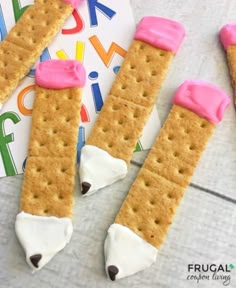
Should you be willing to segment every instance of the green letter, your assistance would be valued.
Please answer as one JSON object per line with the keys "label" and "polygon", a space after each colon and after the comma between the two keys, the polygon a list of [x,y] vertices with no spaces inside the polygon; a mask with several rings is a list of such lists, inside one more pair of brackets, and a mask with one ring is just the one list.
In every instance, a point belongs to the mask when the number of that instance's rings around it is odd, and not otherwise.
{"label": "green letter", "polygon": [[7,112],[1,115],[0,116],[0,152],[5,170],[7,176],[12,176],[17,174],[17,172],[14,161],[11,154],[11,151],[8,144],[14,141],[14,137],[13,133],[7,135],[5,134],[4,123],[6,119],[10,119],[15,124],[17,124],[20,120],[20,118],[16,113],[12,112]]}

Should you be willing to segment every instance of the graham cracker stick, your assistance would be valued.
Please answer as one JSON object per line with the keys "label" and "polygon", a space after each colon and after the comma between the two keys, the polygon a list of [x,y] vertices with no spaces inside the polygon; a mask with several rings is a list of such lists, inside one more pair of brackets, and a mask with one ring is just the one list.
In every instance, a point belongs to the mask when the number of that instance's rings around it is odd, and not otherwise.
{"label": "graham cracker stick", "polygon": [[4,40],[0,44],[0,88],[1,86],[0,95],[0,107],[5,102],[20,82],[22,78],[26,76],[32,66],[43,51],[53,39],[65,21],[72,12],[75,7],[79,4],[80,0],[45,0],[41,1],[37,0],[33,5],[29,6],[15,25],[10,31]]}
{"label": "graham cracker stick", "polygon": [[138,140],[156,101],[157,95],[163,82],[173,58],[177,51],[182,41],[185,34],[184,28],[177,22],[167,19],[156,17],[144,17],[140,22],[134,36],[134,39],[125,57],[124,61],[112,86],[106,101],[81,153],[80,174],[80,179],[82,194],[88,195],[103,187],[110,185],[116,181],[125,177],[127,173],[127,168]]}
{"label": "graham cracker stick", "polygon": [[70,60],[66,61],[62,60],[49,60],[38,64],[36,71],[36,96],[32,118],[32,126],[29,146],[29,150],[23,184],[20,210],[22,211],[17,215],[16,224],[16,233],[21,244],[25,250],[27,262],[33,270],[37,270],[41,268],[59,251],[69,242],[73,231],[71,220],[72,213],[74,182],[76,167],[76,161],[78,130],[80,117],[81,99],[81,87],[83,87],[85,82],[85,71],[83,67],[79,62]]}
{"label": "graham cracker stick", "polygon": [[227,55],[227,60],[230,72],[232,88],[233,88],[234,105],[236,109],[236,22],[234,23],[226,24],[220,31],[220,39],[225,50]]}
{"label": "graham cracker stick", "polygon": [[111,280],[119,279],[133,274],[148,267],[156,261],[157,253],[163,241],[172,222],[176,210],[190,181],[199,160],[214,130],[217,123],[221,121],[225,110],[230,102],[228,96],[218,88],[208,83],[200,81],[187,81],[181,85],[176,94],[173,101],[174,105],[140,171],[115,219],[115,223],[110,226],[105,243],[105,250],[106,272]]}

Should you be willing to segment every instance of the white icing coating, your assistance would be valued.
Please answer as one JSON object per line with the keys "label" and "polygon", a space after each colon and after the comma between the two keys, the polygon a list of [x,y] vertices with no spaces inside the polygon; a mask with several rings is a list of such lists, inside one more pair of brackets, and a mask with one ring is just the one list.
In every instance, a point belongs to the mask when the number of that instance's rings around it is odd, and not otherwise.
{"label": "white icing coating", "polygon": [[[31,215],[27,213],[22,212],[17,215],[16,220],[15,226],[16,234],[25,252],[26,256],[26,260],[29,265],[34,272],[40,269],[52,259],[56,253],[63,249],[70,241],[73,232],[73,228],[71,220],[72,219],[66,218],[48,217]],[[40,255],[42,256],[38,263],[38,268],[33,265],[29,258],[34,255]]]}
{"label": "white icing coating", "polygon": [[108,266],[116,266],[119,271],[115,277],[115,280],[132,275],[151,266],[156,260],[158,249],[153,246],[144,240],[132,231],[129,228],[119,224],[112,224],[108,230],[108,234],[104,246],[106,272],[109,278]]}
{"label": "white icing coating", "polygon": [[90,184],[91,186],[85,196],[90,195],[94,193],[99,189],[107,186],[125,177],[127,173],[128,169],[127,165],[125,161],[112,156],[107,152],[95,146],[91,145],[85,145],[81,151],[81,156],[79,172],[80,178],[80,183],[86,182]]}

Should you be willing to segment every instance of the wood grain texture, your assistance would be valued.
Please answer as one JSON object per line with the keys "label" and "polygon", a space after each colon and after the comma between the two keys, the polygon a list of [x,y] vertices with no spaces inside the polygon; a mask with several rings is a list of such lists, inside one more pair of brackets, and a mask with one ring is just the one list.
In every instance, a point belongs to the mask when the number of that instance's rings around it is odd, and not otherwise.
{"label": "wood grain texture", "polygon": [[[31,274],[25,260],[23,251],[16,239],[14,228],[15,217],[18,211],[22,176],[0,179],[0,288],[38,287],[49,288],[111,288],[191,288],[224,288],[221,281],[211,282],[206,281],[198,283],[186,281],[188,273],[187,268],[188,263],[235,263],[236,249],[235,239],[236,225],[236,119],[234,107],[230,106],[223,121],[217,128],[205,151],[192,180],[192,184],[187,190],[165,242],[158,254],[158,261],[149,269],[131,277],[112,283],[107,280],[104,269],[103,247],[107,229],[114,219],[130,187],[138,172],[138,166],[131,165],[128,177],[124,180],[90,197],[81,199],[78,186],[75,193],[74,220],[74,233],[70,244],[38,273]],[[182,22],[187,29],[187,36],[169,71],[167,78],[159,94],[158,109],[163,123],[170,110],[172,96],[177,87],[186,79],[195,78],[213,82],[232,95],[229,73],[226,60],[226,56],[218,40],[218,32],[221,27],[228,22],[235,21],[236,2],[232,0],[202,0],[198,1],[192,0],[158,0],[131,0],[136,22],[142,17],[148,15],[156,15],[173,18]],[[133,160],[140,165],[143,161],[146,152],[134,154]],[[236,288],[236,268],[231,274],[230,288]]]}

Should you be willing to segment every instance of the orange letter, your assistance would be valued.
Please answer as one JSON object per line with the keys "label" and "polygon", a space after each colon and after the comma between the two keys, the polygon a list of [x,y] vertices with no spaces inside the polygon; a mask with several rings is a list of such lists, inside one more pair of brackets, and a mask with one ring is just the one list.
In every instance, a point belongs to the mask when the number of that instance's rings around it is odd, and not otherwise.
{"label": "orange letter", "polygon": [[27,94],[31,91],[34,91],[35,89],[35,85],[32,85],[28,86],[21,91],[18,95],[17,102],[19,111],[23,114],[23,115],[28,116],[32,115],[32,109],[29,109],[24,106],[24,99],[26,95]]}

